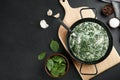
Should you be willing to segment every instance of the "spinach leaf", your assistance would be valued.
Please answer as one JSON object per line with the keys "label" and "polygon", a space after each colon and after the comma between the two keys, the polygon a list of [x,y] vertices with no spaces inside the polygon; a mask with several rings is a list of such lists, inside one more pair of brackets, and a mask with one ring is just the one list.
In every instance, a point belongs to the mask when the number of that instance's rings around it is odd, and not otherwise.
{"label": "spinach leaf", "polygon": [[58,65],[56,64],[55,64],[51,71],[51,74],[55,77],[59,77]]}
{"label": "spinach leaf", "polygon": [[57,41],[53,40],[50,42],[50,47],[53,52],[57,52],[59,49],[59,43]]}
{"label": "spinach leaf", "polygon": [[47,67],[50,72],[52,68],[53,68],[54,64],[53,60],[51,59],[50,58],[47,62]]}
{"label": "spinach leaf", "polygon": [[58,70],[60,74],[64,74],[66,69],[66,65],[64,64],[60,64],[58,68]]}
{"label": "spinach leaf", "polygon": [[43,60],[45,58],[46,54],[46,52],[43,52],[38,55],[38,60]]}
{"label": "spinach leaf", "polygon": [[52,59],[56,62],[60,64],[63,62],[64,63],[66,63],[65,59],[62,57],[58,56],[54,56]]}

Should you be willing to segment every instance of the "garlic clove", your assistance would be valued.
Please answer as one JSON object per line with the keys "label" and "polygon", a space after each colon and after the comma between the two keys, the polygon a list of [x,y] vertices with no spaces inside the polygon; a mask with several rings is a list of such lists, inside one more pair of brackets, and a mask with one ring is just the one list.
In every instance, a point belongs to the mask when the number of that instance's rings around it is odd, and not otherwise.
{"label": "garlic clove", "polygon": [[44,19],[40,21],[40,25],[42,29],[43,27],[44,29],[49,27],[49,26],[46,21],[46,19],[45,21]]}
{"label": "garlic clove", "polygon": [[58,14],[54,15],[55,18],[59,18],[60,17],[60,13],[56,13]]}
{"label": "garlic clove", "polygon": [[49,16],[52,16],[53,14],[53,12],[50,8],[47,12],[48,17]]}

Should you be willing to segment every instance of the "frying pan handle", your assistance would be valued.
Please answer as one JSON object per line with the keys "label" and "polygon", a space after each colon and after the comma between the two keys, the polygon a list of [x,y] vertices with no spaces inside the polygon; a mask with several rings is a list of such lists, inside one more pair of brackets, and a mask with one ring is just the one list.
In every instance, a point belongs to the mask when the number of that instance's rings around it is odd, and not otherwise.
{"label": "frying pan handle", "polygon": [[98,71],[96,64],[94,64],[95,70],[96,70],[95,73],[88,73],[90,72],[86,73],[82,72],[83,63],[81,63],[80,69],[80,73],[83,75],[95,75],[99,72]]}
{"label": "frying pan handle", "polygon": [[85,10],[89,10],[90,9],[94,10],[95,14],[95,20],[97,16],[97,12],[96,8],[82,8],[80,11],[80,15],[83,20],[83,18],[82,11]]}

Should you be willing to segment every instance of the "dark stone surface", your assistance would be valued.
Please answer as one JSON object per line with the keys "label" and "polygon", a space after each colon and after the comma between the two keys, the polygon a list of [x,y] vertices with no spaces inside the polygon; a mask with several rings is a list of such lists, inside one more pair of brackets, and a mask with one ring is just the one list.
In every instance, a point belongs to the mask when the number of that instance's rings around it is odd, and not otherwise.
{"label": "dark stone surface", "polygon": [[[74,66],[69,56],[66,52],[59,40],[57,34],[59,26],[59,23],[54,21],[54,20],[49,18],[46,16],[46,12],[49,8],[55,11],[53,12],[55,13],[60,12],[61,14],[61,18],[63,18],[64,14],[64,10],[58,2],[58,0],[1,0],[0,3],[0,80],[82,80]],[[57,40],[60,44],[60,48],[59,53],[61,53],[65,55],[69,60],[70,64],[70,68],[68,73],[64,77],[57,79],[50,78],[46,73],[44,69],[44,64],[47,57],[44,60],[40,61],[37,60],[37,56],[40,52],[45,51],[47,52],[47,56],[48,56],[53,53],[49,48],[49,44],[52,39]],[[96,8],[98,12],[97,17],[101,20],[106,24],[109,19],[115,15],[113,15],[106,17],[101,15],[101,8],[107,3],[103,3],[98,0],[69,0],[70,5],[73,7],[79,7],[85,5],[85,6],[94,7]],[[92,80],[111,80],[115,79],[119,80],[120,78],[119,73],[120,75],[120,65],[118,65],[101,74]],[[114,41],[114,45],[118,52],[119,54],[120,52],[120,45],[119,40],[120,32],[119,28],[115,29],[109,28],[112,33]],[[39,21],[43,19],[47,19],[46,20],[50,26],[46,29],[41,29],[39,25]]]}

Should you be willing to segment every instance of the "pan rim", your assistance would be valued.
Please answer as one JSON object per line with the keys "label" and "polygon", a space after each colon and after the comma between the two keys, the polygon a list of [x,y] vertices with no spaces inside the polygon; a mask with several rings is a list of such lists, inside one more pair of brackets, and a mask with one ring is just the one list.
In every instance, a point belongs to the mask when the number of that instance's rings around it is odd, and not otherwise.
{"label": "pan rim", "polygon": [[102,61],[107,58],[111,51],[113,46],[113,40],[112,35],[109,29],[106,24],[105,24],[101,21],[97,19],[91,18],[84,18],[82,19],[81,19],[75,22],[70,28],[72,30],[79,24],[83,22],[93,22],[98,24],[105,29],[105,30],[107,34],[109,39],[109,43],[108,48],[104,56],[97,60],[89,62],[87,61],[83,61],[77,58],[72,52],[69,45],[69,37],[71,33],[72,32],[67,32],[66,39],[66,45],[70,53],[70,56],[74,59],[82,63],[89,64],[96,64]]}

